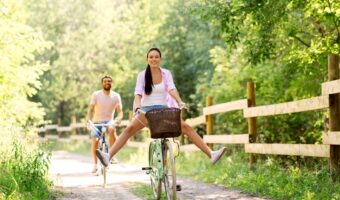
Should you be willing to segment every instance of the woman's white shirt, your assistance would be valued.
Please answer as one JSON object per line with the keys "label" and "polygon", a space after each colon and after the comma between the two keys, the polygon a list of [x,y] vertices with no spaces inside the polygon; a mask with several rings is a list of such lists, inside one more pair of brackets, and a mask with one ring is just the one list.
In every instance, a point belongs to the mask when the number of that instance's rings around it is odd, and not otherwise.
{"label": "woman's white shirt", "polygon": [[162,81],[162,82],[158,84],[154,84],[152,90],[151,94],[149,95],[144,94],[144,98],[142,99],[141,106],[145,106],[162,105],[167,105],[167,101],[165,87],[163,80]]}

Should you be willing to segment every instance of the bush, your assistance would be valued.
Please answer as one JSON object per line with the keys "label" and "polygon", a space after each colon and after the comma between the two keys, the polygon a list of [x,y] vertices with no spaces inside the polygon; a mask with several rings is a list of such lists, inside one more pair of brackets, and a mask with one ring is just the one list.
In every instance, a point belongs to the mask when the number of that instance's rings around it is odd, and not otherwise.
{"label": "bush", "polygon": [[50,154],[44,152],[37,148],[29,152],[23,145],[17,141],[12,144],[12,151],[3,153],[0,162],[0,199],[46,199],[49,195],[49,188],[52,184],[47,178],[48,169],[49,169]]}

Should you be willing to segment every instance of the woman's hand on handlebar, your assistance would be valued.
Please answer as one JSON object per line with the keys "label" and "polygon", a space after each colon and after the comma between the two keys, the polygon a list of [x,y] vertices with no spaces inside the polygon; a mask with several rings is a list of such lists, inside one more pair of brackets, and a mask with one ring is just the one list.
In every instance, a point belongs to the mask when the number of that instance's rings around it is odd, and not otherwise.
{"label": "woman's hand on handlebar", "polygon": [[186,103],[182,102],[179,103],[179,108],[182,109],[190,110],[189,109],[189,108]]}

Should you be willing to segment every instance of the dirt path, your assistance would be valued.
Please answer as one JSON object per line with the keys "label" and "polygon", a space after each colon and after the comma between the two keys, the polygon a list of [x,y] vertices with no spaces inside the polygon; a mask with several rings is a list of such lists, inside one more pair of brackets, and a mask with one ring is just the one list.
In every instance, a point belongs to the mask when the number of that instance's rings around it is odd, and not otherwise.
{"label": "dirt path", "polygon": [[58,200],[79,199],[90,200],[94,199],[109,200],[115,199],[120,200],[124,199],[135,200],[141,199],[128,191],[126,186],[130,182],[149,182],[149,177],[138,168],[129,165],[119,164],[111,165],[108,172],[106,189],[102,187],[102,176],[94,176],[91,172],[93,166],[90,157],[83,156],[62,151],[58,151],[53,153],[50,173],[57,189],[62,191],[65,195],[57,198]]}
{"label": "dirt path", "polygon": [[[65,195],[58,195],[57,200],[72,200],[70,199],[92,200],[98,199],[103,200],[138,200],[142,198],[136,196],[128,191],[129,185],[133,182],[139,182],[149,184],[149,177],[142,171],[140,167],[123,164],[119,164],[111,165],[108,173],[107,188],[102,188],[102,177],[91,174],[92,165],[90,157],[83,156],[62,151],[58,151],[53,153],[50,173],[56,187],[56,189],[62,191]],[[182,191],[178,193],[180,199],[194,199],[196,200],[214,199],[228,200],[226,199],[259,200],[263,198],[254,197],[240,193],[240,191],[228,189],[211,184],[207,184],[196,181],[181,178],[177,181],[182,187]]]}

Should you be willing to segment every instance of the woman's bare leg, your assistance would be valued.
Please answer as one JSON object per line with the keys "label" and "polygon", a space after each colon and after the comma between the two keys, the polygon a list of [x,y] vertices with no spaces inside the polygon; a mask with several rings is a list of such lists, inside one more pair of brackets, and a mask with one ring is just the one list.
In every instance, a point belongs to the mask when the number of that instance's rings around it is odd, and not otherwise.
{"label": "woman's bare leg", "polygon": [[109,147],[111,148],[114,143],[115,142],[117,137],[116,134],[116,130],[115,128],[111,128],[111,126],[108,130],[109,140]]}
{"label": "woman's bare leg", "polygon": [[147,121],[144,114],[140,114],[135,118],[134,118],[128,126],[121,134],[110,149],[109,152],[109,159],[111,160],[112,157],[124,146],[128,139],[136,133],[136,132],[146,126],[143,125],[148,123],[147,122]]}
{"label": "woman's bare leg", "polygon": [[190,140],[200,149],[210,158],[211,158],[211,150],[203,140],[195,131],[192,127],[190,127],[187,123],[182,120],[181,125],[182,132],[189,137]]}

